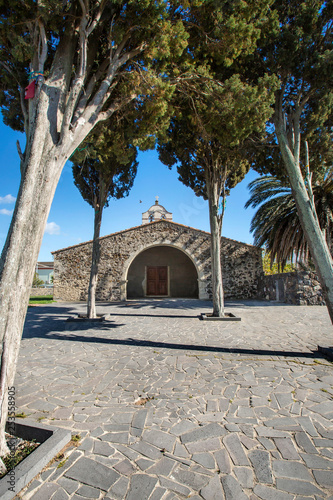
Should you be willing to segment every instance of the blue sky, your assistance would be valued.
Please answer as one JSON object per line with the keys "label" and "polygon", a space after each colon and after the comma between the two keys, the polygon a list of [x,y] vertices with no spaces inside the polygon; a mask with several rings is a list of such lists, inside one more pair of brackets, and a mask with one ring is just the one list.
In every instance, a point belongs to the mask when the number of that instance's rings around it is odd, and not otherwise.
{"label": "blue sky", "polygon": [[[112,200],[103,213],[101,235],[105,235],[141,224],[142,215],[155,201],[155,197],[159,195],[159,202],[169,211],[173,213],[173,221],[207,231],[209,231],[209,219],[207,202],[195,196],[192,190],[183,185],[178,179],[176,170],[170,170],[159,161],[156,151],[139,153],[139,168],[133,187],[128,197],[120,200]],[[82,199],[78,189],[74,186],[70,162],[67,162],[62,173],[51,208],[38,260],[43,261],[53,260],[50,252],[92,239],[93,232],[93,209]],[[0,198],[0,246],[3,247],[10,223],[12,212],[20,181],[19,159],[16,147],[17,138],[24,144],[24,137],[3,124],[1,119],[0,124],[1,144],[0,155],[1,175]],[[259,175],[250,171],[242,182],[232,190],[227,202],[222,235],[240,241],[252,244],[253,238],[249,231],[250,223],[254,213],[252,209],[244,210],[244,205],[250,196],[246,185]]]}

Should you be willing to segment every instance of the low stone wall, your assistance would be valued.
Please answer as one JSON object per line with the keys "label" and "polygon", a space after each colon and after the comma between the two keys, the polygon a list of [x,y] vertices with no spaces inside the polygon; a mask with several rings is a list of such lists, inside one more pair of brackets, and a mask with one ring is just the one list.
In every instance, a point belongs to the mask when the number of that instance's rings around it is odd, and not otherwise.
{"label": "low stone wall", "polygon": [[[127,299],[127,290],[128,270],[131,264],[138,255],[146,249],[162,246],[171,247],[182,251],[191,259],[196,268],[198,276],[199,299],[211,299],[211,272],[210,237],[209,233],[168,221],[158,221],[116,233],[100,238],[100,259],[98,283],[96,295],[97,300],[104,301],[118,301]],[[222,263],[225,298],[252,298],[257,297],[258,293],[257,289],[258,279],[262,272],[261,250],[255,247],[222,237],[221,242]],[[54,295],[55,299],[74,301],[86,300],[90,273],[92,242],[88,242],[54,252]]]}
{"label": "low stone wall", "polygon": [[53,287],[45,288],[47,287],[38,287],[36,288],[32,288],[30,294],[30,296],[44,296],[53,295]]}
{"label": "low stone wall", "polygon": [[297,305],[325,305],[325,302],[323,298],[321,286],[315,273],[307,271],[297,271],[297,272],[281,273],[262,277],[259,282],[259,289],[260,299],[275,301]]}

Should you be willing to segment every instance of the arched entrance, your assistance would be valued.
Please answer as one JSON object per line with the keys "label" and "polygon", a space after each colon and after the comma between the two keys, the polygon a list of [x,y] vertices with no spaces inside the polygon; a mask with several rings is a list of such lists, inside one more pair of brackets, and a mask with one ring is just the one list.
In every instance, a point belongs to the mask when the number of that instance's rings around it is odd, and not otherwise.
{"label": "arched entrance", "polygon": [[151,247],[139,253],[130,264],[127,275],[127,298],[158,297],[193,298],[198,298],[198,274],[195,266],[190,258],[182,251],[174,247],[160,245]]}

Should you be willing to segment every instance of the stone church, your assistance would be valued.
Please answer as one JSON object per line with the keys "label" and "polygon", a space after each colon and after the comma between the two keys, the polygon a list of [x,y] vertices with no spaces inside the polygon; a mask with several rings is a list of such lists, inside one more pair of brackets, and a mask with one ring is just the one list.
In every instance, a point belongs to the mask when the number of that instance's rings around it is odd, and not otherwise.
{"label": "stone church", "polygon": [[[108,235],[100,238],[100,259],[98,285],[96,299],[100,301],[122,301],[128,299],[151,298],[192,298],[207,299],[211,298],[211,274],[210,233],[174,222],[171,214],[157,200],[142,216],[142,225]],[[256,298],[258,291],[258,281],[262,273],[261,250],[253,246],[222,237],[221,242],[221,260],[225,298]],[[83,243],[53,252],[54,260],[54,298],[67,301],[79,301],[87,299],[91,260],[92,241]]]}

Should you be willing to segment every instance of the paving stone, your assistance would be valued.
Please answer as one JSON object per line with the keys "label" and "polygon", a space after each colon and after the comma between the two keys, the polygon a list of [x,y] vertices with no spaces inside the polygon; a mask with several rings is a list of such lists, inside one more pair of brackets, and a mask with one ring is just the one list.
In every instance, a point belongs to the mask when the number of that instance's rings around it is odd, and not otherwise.
{"label": "paving stone", "polygon": [[284,438],[285,436],[286,438],[290,437],[290,434],[284,431],[279,430],[270,428],[263,426],[256,426],[256,431],[259,437],[277,438],[278,437]]}
{"label": "paving stone", "polygon": [[166,489],[164,488],[159,487],[155,488],[153,492],[149,498],[149,500],[160,500],[163,498],[166,491]]}
{"label": "paving stone", "polygon": [[223,438],[223,443],[227,449],[228,452],[232,460],[235,465],[250,465],[238,436],[238,435],[234,433],[230,434]]}
{"label": "paving stone", "polygon": [[114,484],[109,491],[108,496],[109,494],[112,499],[122,500],[126,497],[126,493],[128,489],[129,481],[129,479],[125,477],[120,477]]}
{"label": "paving stone", "polygon": [[51,482],[47,482],[49,483],[44,483],[39,489],[31,498],[31,500],[44,500],[51,497],[60,487],[58,484]]}
{"label": "paving stone", "polygon": [[288,417],[280,417],[271,419],[265,421],[265,425],[272,428],[282,430],[297,431],[302,430],[302,428],[300,424],[296,422],[294,418]]}
{"label": "paving stone", "polygon": [[313,470],[313,474],[316,480],[319,485],[331,489],[333,486],[333,474],[331,471],[325,470]]}
{"label": "paving stone", "polygon": [[282,460],[274,460],[272,464],[273,472],[276,477],[295,478],[302,480],[309,481],[311,482],[313,479],[307,468],[303,464],[299,462],[295,462]]}
{"label": "paving stone", "polygon": [[[185,486],[176,482],[171,480],[164,477],[162,477],[159,479],[162,487],[168,489],[185,496],[185,498],[189,496],[191,492],[191,490]],[[143,498],[142,499],[142,500],[146,500],[147,497]],[[133,496],[133,500],[138,500],[134,498]]]}
{"label": "paving stone", "polygon": [[147,459],[141,458],[136,461],[136,462],[138,466],[139,466],[141,470],[145,470],[154,465],[155,463],[154,461]]}
{"label": "paving stone", "polygon": [[271,439],[264,437],[258,437],[258,442],[260,442],[265,449],[266,447],[266,450],[271,451],[276,450],[276,447],[274,443]]}
{"label": "paving stone", "polygon": [[143,441],[145,441],[157,447],[157,448],[164,449],[171,453],[173,450],[176,441],[176,437],[164,432],[153,429],[155,430],[144,431],[142,437]]}
{"label": "paving stone", "polygon": [[128,459],[124,459],[124,460],[113,466],[113,468],[119,472],[121,474],[127,476],[131,475],[136,470]]}
{"label": "paving stone", "polygon": [[95,441],[95,440],[90,437],[86,437],[81,443],[78,448],[78,450],[91,452],[93,448]]}
{"label": "paving stone", "polygon": [[136,428],[143,429],[145,425],[146,419],[148,412],[148,410],[146,409],[141,409],[134,413],[132,420],[131,425],[131,426]]}
{"label": "paving stone", "polygon": [[173,454],[178,457],[185,458],[189,458],[190,455],[189,454],[184,446],[180,443],[176,442],[174,452]]}
{"label": "paving stone", "polygon": [[295,435],[295,439],[298,446],[303,449],[306,453],[313,454],[317,454],[317,450],[308,436],[305,432],[296,432]]}
{"label": "paving stone", "polygon": [[273,484],[273,479],[271,471],[270,456],[269,452],[262,450],[252,450],[248,455],[250,460],[253,465],[254,469],[257,479],[260,483]]}
{"label": "paving stone", "polygon": [[292,395],[289,393],[274,393],[280,407],[283,408],[284,408],[292,404],[293,400]]}
{"label": "paving stone", "polygon": [[252,468],[248,467],[240,467],[236,466],[238,467],[234,467],[233,471],[235,474],[237,479],[243,488],[252,489],[253,489],[254,485],[254,474]]}
{"label": "paving stone", "polygon": [[258,446],[258,441],[254,439],[249,438],[248,436],[240,434],[242,435],[239,436],[242,444],[249,450]]}
{"label": "paving stone", "polygon": [[69,496],[63,488],[59,488],[52,497],[52,500],[68,500],[69,498]]}
{"label": "paving stone", "polygon": [[193,429],[199,427],[194,422],[187,420],[182,420],[182,421],[176,424],[170,429],[170,433],[179,436],[193,430]]}
{"label": "paving stone", "polygon": [[60,485],[70,494],[74,493],[78,488],[79,486],[78,482],[68,478],[64,477],[59,478],[58,483]]}
{"label": "paving stone", "polygon": [[328,439],[314,438],[313,439],[315,446],[320,447],[324,447],[333,448],[333,441],[332,439]]}
{"label": "paving stone", "polygon": [[161,458],[161,450],[145,442],[141,441],[132,445],[132,449],[153,460]]}
{"label": "paving stone", "polygon": [[299,460],[300,458],[299,454],[297,452],[291,439],[292,438],[274,438],[275,443],[283,458],[287,460]]}
{"label": "paving stone", "polygon": [[244,492],[241,486],[237,480],[232,476],[231,475],[227,475],[222,477],[221,480],[226,500],[248,500],[247,496]]}
{"label": "paving stone", "polygon": [[91,437],[98,437],[103,434],[104,431],[103,431],[102,427],[97,427],[97,428],[93,430],[90,434]]}
{"label": "paving stone", "polygon": [[166,457],[164,457],[160,459],[160,460],[147,470],[148,475],[149,474],[153,474],[159,476],[163,476],[168,477],[175,465],[175,461],[172,460]]}
{"label": "paving stone", "polygon": [[75,480],[79,481],[84,484],[91,486],[96,487],[106,492],[119,477],[119,474],[115,471],[107,467],[88,458],[82,457],[66,472],[65,476]]}
{"label": "paving stone", "polygon": [[317,469],[332,470],[333,468],[333,460],[330,460],[317,455],[316,456],[311,454],[301,454],[302,459],[303,459],[307,466],[311,469]]}
{"label": "paving stone", "polygon": [[133,474],[130,479],[130,483],[128,493],[125,500],[146,500],[152,492],[157,482],[157,479],[147,475],[141,474]]}
{"label": "paving stone", "polygon": [[94,499],[98,499],[100,495],[100,490],[96,488],[90,487],[92,486],[83,485],[77,490],[76,494],[81,496],[85,498]]}
{"label": "paving stone", "polygon": [[129,435],[128,432],[116,432],[112,433],[107,433],[100,436],[101,441],[106,441],[111,443],[115,443],[128,444],[129,439]]}
{"label": "paving stone", "polygon": [[192,460],[209,469],[215,469],[216,465],[215,461],[211,453],[196,453],[192,455]]}
{"label": "paving stone", "polygon": [[225,497],[224,494],[221,483],[219,475],[215,475],[208,483],[208,484],[201,489],[200,492],[201,497],[205,500],[224,500]]}
{"label": "paving stone", "polygon": [[299,494],[307,496],[315,495],[316,494],[320,495],[321,493],[318,487],[309,482],[303,481],[297,479],[293,479],[277,478],[276,481],[276,486],[278,490],[286,491],[290,493]]}
{"label": "paving stone", "polygon": [[210,438],[225,436],[227,432],[219,424],[215,423],[211,423],[198,428],[194,430],[180,436],[182,444],[186,444],[206,440]]}
{"label": "paving stone", "polygon": [[294,499],[294,495],[287,493],[279,491],[275,488],[266,486],[265,485],[257,484],[254,488],[254,492],[260,499],[265,500],[292,500]]}
{"label": "paving stone", "polygon": [[318,433],[312,421],[309,417],[298,417],[297,416],[296,421],[299,422],[302,427],[304,431],[312,437],[314,437],[318,436]]}
{"label": "paving stone", "polygon": [[219,469],[221,473],[230,474],[232,469],[229,455],[225,449],[222,449],[213,453],[216,460]]}
{"label": "paving stone", "polygon": [[197,491],[205,485],[209,481],[209,476],[204,476],[203,474],[195,473],[182,466],[174,470],[172,474],[171,479],[175,480],[181,484],[188,486],[194,490]]}
{"label": "paving stone", "polygon": [[107,457],[111,456],[115,453],[115,449],[112,447],[106,442],[105,442],[97,440],[94,442],[93,449],[93,453],[95,454],[102,455]]}
{"label": "paving stone", "polygon": [[201,441],[188,443],[185,445],[190,454],[205,452],[210,452],[215,451],[221,448],[221,443],[220,439],[216,438],[210,438],[212,439],[208,439]]}

